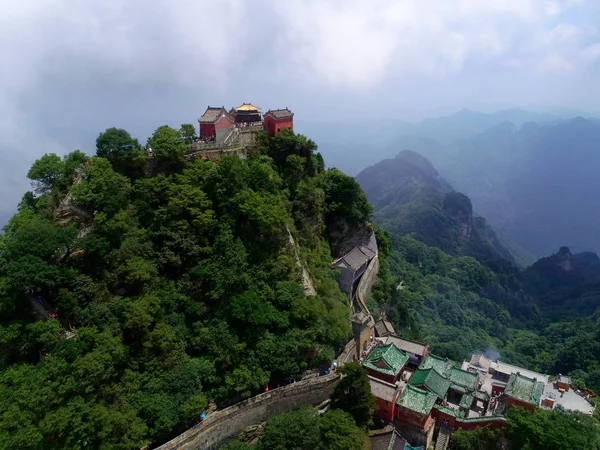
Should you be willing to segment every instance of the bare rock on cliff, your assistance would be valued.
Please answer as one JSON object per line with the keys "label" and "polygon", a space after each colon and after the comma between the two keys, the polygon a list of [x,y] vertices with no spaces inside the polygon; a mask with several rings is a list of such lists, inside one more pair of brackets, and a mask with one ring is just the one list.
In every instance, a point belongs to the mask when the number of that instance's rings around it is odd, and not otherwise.
{"label": "bare rock on cliff", "polygon": [[251,425],[243,429],[241,433],[239,434],[238,439],[239,441],[250,444],[257,444],[260,440],[262,436],[264,431],[265,422],[259,424],[255,425]]}
{"label": "bare rock on cliff", "polygon": [[464,194],[457,192],[450,192],[445,194],[443,201],[443,206],[444,210],[454,221],[460,228],[462,236],[467,237],[471,237],[473,213],[472,212],[472,204],[470,199]]}

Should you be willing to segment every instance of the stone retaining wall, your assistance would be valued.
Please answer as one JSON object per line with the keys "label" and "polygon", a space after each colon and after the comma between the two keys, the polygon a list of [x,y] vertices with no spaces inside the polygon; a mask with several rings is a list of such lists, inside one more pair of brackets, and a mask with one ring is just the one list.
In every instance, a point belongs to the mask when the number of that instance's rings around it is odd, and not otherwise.
{"label": "stone retaining wall", "polygon": [[161,446],[156,450],[191,449],[214,449],[225,441],[238,435],[245,427],[263,422],[273,415],[310,405],[314,406],[319,404],[330,397],[340,377],[336,372],[329,375],[302,381],[269,391],[209,415],[203,422],[198,424],[167,443]]}

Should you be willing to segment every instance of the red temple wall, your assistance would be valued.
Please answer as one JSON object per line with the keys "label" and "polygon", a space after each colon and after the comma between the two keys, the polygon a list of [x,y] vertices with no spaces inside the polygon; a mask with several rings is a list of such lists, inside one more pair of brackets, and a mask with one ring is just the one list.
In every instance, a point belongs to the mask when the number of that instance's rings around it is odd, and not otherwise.
{"label": "red temple wall", "polygon": [[427,415],[422,415],[406,409],[406,408],[399,406],[396,409],[396,418],[398,421],[407,423],[411,425],[419,427],[424,430],[427,430],[433,420],[431,414]]}
{"label": "red temple wall", "polygon": [[384,400],[385,399],[376,398],[377,403],[378,407],[374,413],[374,415],[385,421],[392,421],[394,416],[395,403]]}
{"label": "red temple wall", "polygon": [[270,116],[266,116],[264,120],[265,128],[268,136],[272,137],[276,135],[280,131],[285,129],[289,129],[293,130],[293,117],[289,118],[281,119],[275,119]]}
{"label": "red temple wall", "polygon": [[229,128],[233,128],[234,126],[233,122],[230,121],[227,117],[223,116],[219,118],[215,124],[215,129],[217,130]]}
{"label": "red temple wall", "polygon": [[506,407],[509,408],[514,406],[518,406],[529,410],[533,412],[536,408],[535,405],[516,399],[512,397],[508,396],[507,399]]}
{"label": "red temple wall", "polygon": [[207,123],[200,123],[200,137],[209,137],[214,136],[216,135],[216,131],[215,124]]}
{"label": "red temple wall", "polygon": [[397,376],[383,374],[379,372],[367,367],[366,369],[368,374],[374,377],[375,378],[388,382],[388,383],[395,384],[398,379],[400,374]]}

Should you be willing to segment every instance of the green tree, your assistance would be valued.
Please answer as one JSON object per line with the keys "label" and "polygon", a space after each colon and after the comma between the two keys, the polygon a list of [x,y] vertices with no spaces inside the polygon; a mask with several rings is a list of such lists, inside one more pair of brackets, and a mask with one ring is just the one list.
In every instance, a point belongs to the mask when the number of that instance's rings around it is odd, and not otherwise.
{"label": "green tree", "polygon": [[60,157],[53,153],[46,154],[36,161],[34,163],[29,171],[28,170],[27,176],[33,183],[35,192],[39,195],[49,194],[62,175],[64,170],[64,163]]}
{"label": "green tree", "polygon": [[180,130],[179,130],[182,138],[185,143],[186,144],[190,144],[197,140],[198,139],[194,125],[190,124],[182,124]]}
{"label": "green tree", "polygon": [[124,175],[134,178],[143,175],[142,158],[142,150],[138,140],[134,138],[124,129],[119,129],[112,127],[99,134],[96,140],[96,155],[106,159],[110,162],[114,170]]}
{"label": "green tree", "polygon": [[164,125],[156,129],[153,134],[148,140],[147,147],[151,148],[156,157],[159,162],[160,170],[170,173],[181,171],[185,165],[185,155],[187,151],[187,147],[179,131],[168,126]]}
{"label": "green tree", "polygon": [[346,412],[352,416],[359,427],[367,428],[372,422],[372,415],[376,407],[376,402],[375,398],[372,394],[367,374],[359,363],[348,363],[339,370],[343,377],[336,386],[331,398],[332,402],[332,408],[338,408]]}
{"label": "green tree", "polygon": [[321,437],[321,444],[320,448],[323,450],[365,450],[370,448],[369,443],[368,436],[364,429],[358,427],[350,415],[339,409],[334,409],[327,412],[321,419],[320,427]]}
{"label": "green tree", "polygon": [[91,159],[86,169],[83,180],[77,184],[72,189],[72,193],[75,203],[85,209],[90,213],[97,211],[104,212],[110,217],[126,206],[130,189],[130,184],[128,179],[113,170],[109,162],[105,159],[96,157]]}
{"label": "green tree", "polygon": [[263,435],[260,442],[259,448],[263,450],[314,450],[319,448],[320,442],[319,416],[317,411],[313,408],[308,407],[294,411],[280,414],[269,419],[265,426]]}

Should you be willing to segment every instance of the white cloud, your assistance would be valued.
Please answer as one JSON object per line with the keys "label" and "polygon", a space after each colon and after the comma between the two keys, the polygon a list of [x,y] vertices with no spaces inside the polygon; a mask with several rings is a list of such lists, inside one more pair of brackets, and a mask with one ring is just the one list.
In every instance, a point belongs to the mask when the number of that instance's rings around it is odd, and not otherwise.
{"label": "white cloud", "polygon": [[[66,152],[43,122],[32,119],[31,110],[52,108],[43,102],[56,101],[51,91],[59,82],[79,93],[93,92],[100,98],[106,86],[123,86],[123,102],[127,101],[128,87],[151,86],[159,102],[173,86],[209,91],[220,99],[236,88],[254,93],[271,88],[305,97],[312,93],[315,103],[326,102],[314,92],[326,92],[332,98],[366,98],[371,91],[384,90],[391,102],[395,90],[409,90],[416,80],[425,94],[447,79],[458,80],[464,74],[465,80],[457,92],[477,98],[484,89],[470,91],[470,80],[496,76],[498,68],[511,74],[507,85],[537,76],[539,71],[565,75],[582,72],[600,56],[600,41],[593,24],[596,0],[186,0],[23,0],[0,2],[0,60],[4,63],[0,90],[0,140],[0,180],[22,180],[28,165],[44,151]],[[65,122],[76,123],[81,112],[64,107],[64,113],[73,115]],[[65,87],[65,103],[81,105],[83,100],[75,103]],[[111,111],[91,112],[86,117],[109,115]]]}
{"label": "white cloud", "polygon": [[[582,28],[567,23],[555,24],[557,16],[578,5],[572,1],[518,0],[433,0],[426,2],[419,0],[400,0],[393,2],[381,0],[362,1],[358,0],[289,0],[285,2],[273,0],[273,4],[282,19],[288,66],[302,69],[298,76],[344,88],[361,89],[379,84],[391,74],[420,74],[437,77],[460,72],[468,61],[475,58],[491,61],[498,57],[497,63],[506,66],[506,60],[511,61],[510,67],[523,66],[526,61],[519,62],[519,53],[531,63],[532,58],[538,58],[538,64],[558,67],[557,60],[561,60],[563,69],[574,64],[582,48],[555,49],[556,43],[573,43],[579,45],[584,32]],[[554,54],[551,64],[548,58],[550,53]],[[529,49],[526,55],[522,49]]]}

